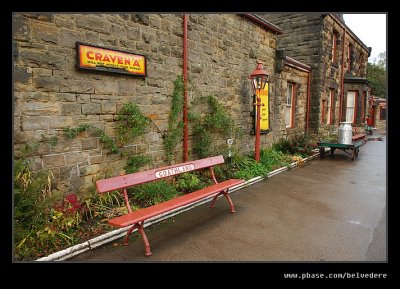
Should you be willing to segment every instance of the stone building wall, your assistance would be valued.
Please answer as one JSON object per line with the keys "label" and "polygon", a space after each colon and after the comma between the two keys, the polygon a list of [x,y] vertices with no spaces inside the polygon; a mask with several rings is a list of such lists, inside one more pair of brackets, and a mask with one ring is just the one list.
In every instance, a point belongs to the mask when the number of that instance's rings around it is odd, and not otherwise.
{"label": "stone building wall", "polygon": [[321,40],[322,36],[323,17],[319,14],[315,13],[304,14],[294,13],[279,13],[275,14],[263,14],[262,17],[275,24],[283,30],[283,34],[278,36],[277,43],[277,49],[285,50],[286,55],[294,58],[308,65],[312,68],[310,91],[310,108],[309,125],[310,129],[314,129],[318,127],[319,122],[321,89],[321,82],[324,77],[324,71],[322,59],[324,52]]}
{"label": "stone building wall", "polygon": [[[279,121],[275,122],[281,133],[277,135],[278,137],[290,135],[305,131],[306,123],[307,99],[308,77],[308,72],[297,68],[287,64],[284,64],[282,71],[277,73],[276,80],[277,91],[276,96],[273,100],[275,105],[278,109],[279,113],[275,114]],[[295,84],[294,111],[294,128],[286,128],[285,119],[285,113],[287,93],[287,83],[290,82]]]}
{"label": "stone building wall", "polygon": [[276,86],[282,87],[281,92],[276,98],[279,98],[282,102],[280,114],[284,118],[285,114],[287,91],[287,83],[290,82],[295,84],[294,111],[294,119],[293,128],[286,128],[284,120],[283,121],[283,129],[286,130],[286,134],[290,135],[295,133],[304,132],[306,125],[307,98],[308,72],[296,68],[292,66],[286,64],[281,74],[282,78],[280,79],[281,83]]}
{"label": "stone building wall", "polygon": [[[311,130],[321,132],[327,130],[331,130],[339,124],[341,87],[342,71],[344,72],[344,77],[348,76],[353,77],[365,78],[368,58],[368,51],[353,34],[347,30],[345,42],[343,41],[344,29],[342,25],[330,14],[311,13],[307,14],[300,14],[287,13],[283,14],[264,14],[261,16],[277,25],[285,32],[277,38],[277,49],[284,49],[287,55],[296,59],[312,67],[310,107],[309,126]],[[322,119],[323,114],[322,109],[324,109],[323,103],[329,95],[330,89],[334,89],[333,125],[326,125],[326,120]],[[332,63],[332,39],[334,31],[338,34],[337,40],[336,63]],[[342,110],[346,104],[345,97],[348,89],[345,84]],[[347,47],[349,43],[352,45],[352,52],[350,56]],[[344,46],[344,71],[342,65],[342,60],[343,44]],[[348,70],[348,57],[351,62],[351,70]],[[365,86],[356,88],[362,92],[365,91]],[[358,106],[361,106],[361,96],[358,101]],[[327,107],[325,107],[324,115],[327,115]],[[342,111],[342,119],[344,116]]]}
{"label": "stone building wall", "polygon": [[[261,27],[254,24],[242,16],[229,14],[224,15],[218,14],[205,15],[201,14],[194,14],[189,16],[188,47],[189,64],[188,77],[190,84],[189,100],[194,100],[200,96],[214,95],[232,115],[236,125],[243,130],[243,138],[234,140],[235,145],[244,151],[254,150],[254,137],[251,133],[254,128],[252,113],[254,109],[253,102],[253,94],[249,80],[249,76],[256,66],[256,61],[260,59],[272,75],[274,72],[275,50],[275,35]],[[262,135],[261,140],[262,145],[272,142],[274,134]],[[223,138],[214,139],[214,145],[218,146],[226,142]],[[273,98],[275,87],[274,83],[270,83],[269,91]],[[191,135],[188,142],[192,141]]]}
{"label": "stone building wall", "polygon": [[[38,147],[31,158],[36,169],[49,169],[53,171],[58,186],[64,185],[68,191],[91,187],[96,179],[119,174],[127,160],[118,154],[110,154],[98,137],[86,132],[80,133],[74,140],[64,137],[63,129],[67,127],[74,128],[83,124],[89,124],[104,130],[107,135],[115,137],[115,126],[116,114],[126,102],[130,101],[139,105],[140,110],[154,122],[143,135],[125,146],[121,151],[147,155],[152,159],[151,168],[166,164],[162,135],[167,130],[173,90],[173,82],[182,72],[182,48],[183,24],[182,15],[166,14],[47,14],[43,15],[16,13],[13,20],[14,37],[14,155],[20,157],[25,144],[37,143]],[[236,125],[243,129],[244,137],[236,142],[242,150],[251,150],[254,146],[254,136],[249,135],[253,125],[251,113],[253,107],[248,77],[259,58],[274,74],[275,35],[240,15],[194,14],[189,16],[188,27],[188,61],[189,101],[201,95],[213,94],[233,116]],[[83,71],[76,68],[76,41],[108,48],[146,55],[148,76],[144,78],[91,71]],[[263,145],[272,141],[273,134],[261,137]],[[271,83],[270,94],[273,98],[275,87]],[[58,144],[48,142],[55,136]],[[177,154],[176,161],[181,161],[181,157]]]}

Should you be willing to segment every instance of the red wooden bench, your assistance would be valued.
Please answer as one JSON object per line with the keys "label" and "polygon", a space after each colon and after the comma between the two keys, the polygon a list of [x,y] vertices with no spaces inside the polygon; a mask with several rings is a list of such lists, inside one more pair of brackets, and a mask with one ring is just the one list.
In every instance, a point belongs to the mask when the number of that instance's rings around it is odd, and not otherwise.
{"label": "red wooden bench", "polygon": [[366,134],[362,133],[358,134],[352,136],[352,141],[363,140],[365,144],[366,140]]}
{"label": "red wooden bench", "polygon": [[[234,205],[228,193],[228,189],[245,181],[241,179],[231,179],[220,183],[216,180],[212,166],[224,163],[223,155],[188,162],[141,172],[99,180],[95,183],[99,194],[121,189],[128,212],[128,214],[108,220],[108,223],[112,226],[120,228],[129,226],[133,226],[127,232],[124,243],[124,246],[128,244],[130,235],[134,229],[137,229],[143,240],[145,248],[145,255],[148,256],[152,255],[147,237],[144,231],[144,222],[148,219],[188,204],[193,203],[202,199],[215,195],[210,206],[212,209],[217,198],[222,195],[226,198],[229,204],[231,213],[235,213]],[[129,187],[181,174],[187,172],[192,171],[209,168],[214,183],[210,186],[188,194],[145,208],[133,212],[130,206],[126,189]]]}

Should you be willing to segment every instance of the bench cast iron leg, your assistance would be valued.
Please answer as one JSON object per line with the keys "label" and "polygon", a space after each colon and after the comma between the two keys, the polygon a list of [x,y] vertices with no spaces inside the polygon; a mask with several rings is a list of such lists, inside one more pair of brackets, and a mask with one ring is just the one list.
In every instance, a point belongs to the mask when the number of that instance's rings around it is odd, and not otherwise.
{"label": "bench cast iron leg", "polygon": [[150,250],[150,245],[148,241],[147,237],[145,233],[142,224],[143,226],[143,221],[141,225],[140,223],[138,226],[138,231],[140,234],[143,240],[145,248],[145,256],[151,256],[152,254]]}
{"label": "bench cast iron leg", "polygon": [[129,237],[133,230],[137,228],[137,224],[134,224],[127,232],[123,245],[126,246],[129,244]]}
{"label": "bench cast iron leg", "polygon": [[230,212],[233,213],[235,212],[234,205],[228,193],[226,192],[228,191],[223,191],[221,192],[220,192],[216,195],[214,197],[211,203],[210,208],[214,208],[215,206],[215,202],[216,200],[220,195],[224,195],[228,202],[230,206]]}
{"label": "bench cast iron leg", "polygon": [[150,246],[146,235],[143,228],[143,221],[142,224],[140,224],[138,223],[133,225],[127,232],[123,245],[128,245],[129,243],[129,237],[132,232],[134,229],[138,229],[138,231],[140,234],[144,243],[145,249],[145,256],[151,256],[152,254],[150,250]]}
{"label": "bench cast iron leg", "polygon": [[230,206],[230,211],[231,213],[235,213],[234,205],[228,193],[226,192],[228,191],[224,191],[223,194],[227,200]]}

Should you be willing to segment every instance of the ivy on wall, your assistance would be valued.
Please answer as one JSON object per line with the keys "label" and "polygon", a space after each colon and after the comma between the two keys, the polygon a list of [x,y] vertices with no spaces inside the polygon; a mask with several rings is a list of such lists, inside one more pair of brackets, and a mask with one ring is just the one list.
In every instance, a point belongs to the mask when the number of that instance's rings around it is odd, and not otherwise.
{"label": "ivy on wall", "polygon": [[193,146],[194,152],[201,158],[207,157],[213,155],[215,151],[215,147],[212,146],[212,135],[218,135],[226,138],[233,135],[240,138],[242,134],[241,129],[234,126],[234,121],[231,116],[217,99],[215,96],[210,95],[208,96],[202,96],[192,102],[193,106],[206,104],[208,110],[206,114],[202,114],[195,112],[189,112],[189,119],[193,124],[193,133],[195,140]]}
{"label": "ivy on wall", "polygon": [[178,144],[181,140],[183,135],[183,123],[182,119],[183,101],[184,88],[182,76],[178,76],[174,83],[174,89],[172,97],[171,113],[170,114],[168,124],[168,132],[164,136],[164,148],[166,155],[167,160],[170,162],[173,158],[175,154],[175,150]]}

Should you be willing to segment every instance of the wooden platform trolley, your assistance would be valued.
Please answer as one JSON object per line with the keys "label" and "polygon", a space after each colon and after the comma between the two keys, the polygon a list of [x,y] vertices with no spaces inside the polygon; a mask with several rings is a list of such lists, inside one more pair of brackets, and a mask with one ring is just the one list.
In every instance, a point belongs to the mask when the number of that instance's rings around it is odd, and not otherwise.
{"label": "wooden platform trolley", "polygon": [[[317,144],[319,148],[320,157],[322,160],[325,156],[325,147],[329,147],[330,149],[330,154],[331,158],[333,158],[334,152],[337,148],[345,152],[347,154],[352,156],[351,160],[353,161],[357,156],[358,158],[359,151],[359,147],[365,143],[365,139],[364,138],[360,138],[352,141],[352,144],[342,144],[335,141],[327,142],[329,141],[323,141],[317,142]],[[349,149],[352,152],[348,152]]]}

